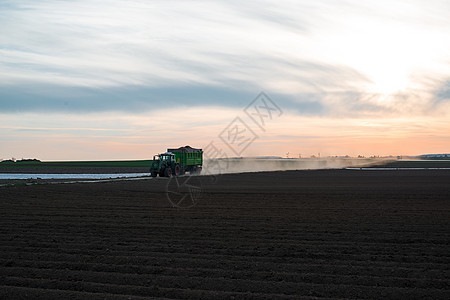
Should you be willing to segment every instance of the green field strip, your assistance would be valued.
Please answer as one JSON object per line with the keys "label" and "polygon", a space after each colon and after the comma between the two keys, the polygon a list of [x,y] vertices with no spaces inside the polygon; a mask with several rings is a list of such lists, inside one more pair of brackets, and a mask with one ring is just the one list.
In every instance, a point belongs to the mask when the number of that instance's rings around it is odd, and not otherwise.
{"label": "green field strip", "polygon": [[0,169],[3,167],[8,168],[15,167],[19,168],[24,167],[30,167],[47,168],[51,167],[55,168],[64,167],[148,167],[152,164],[152,160],[132,160],[128,161],[62,161],[40,162],[15,162],[17,163],[9,162],[4,162],[0,163]]}

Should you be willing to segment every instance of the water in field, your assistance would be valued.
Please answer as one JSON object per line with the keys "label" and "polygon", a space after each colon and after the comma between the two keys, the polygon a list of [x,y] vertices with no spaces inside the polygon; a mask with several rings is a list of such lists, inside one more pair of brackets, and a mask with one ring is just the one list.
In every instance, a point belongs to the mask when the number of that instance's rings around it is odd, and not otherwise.
{"label": "water in field", "polygon": [[4,173],[0,173],[0,180],[3,179],[11,180],[12,179],[71,179],[101,179],[120,178],[139,177],[146,176],[150,175],[147,173],[129,173],[107,174],[22,174]]}

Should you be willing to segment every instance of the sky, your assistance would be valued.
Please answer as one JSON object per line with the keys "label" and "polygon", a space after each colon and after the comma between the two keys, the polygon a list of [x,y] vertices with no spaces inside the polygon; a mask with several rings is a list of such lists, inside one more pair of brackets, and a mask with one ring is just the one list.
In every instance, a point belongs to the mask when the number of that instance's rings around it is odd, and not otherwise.
{"label": "sky", "polygon": [[[257,156],[270,155],[291,157],[317,155],[412,155],[450,152],[450,1],[359,1],[355,0],[279,1],[139,1],[65,0],[51,1],[1,0],[0,5],[0,158],[37,158],[43,160],[79,160],[146,159],[169,148],[187,145],[202,148],[213,145],[227,156]],[[259,117],[245,109],[259,107],[261,92],[268,103],[279,110],[266,110],[264,127],[251,117]],[[230,133],[238,124],[254,137],[241,145],[230,139]]]}

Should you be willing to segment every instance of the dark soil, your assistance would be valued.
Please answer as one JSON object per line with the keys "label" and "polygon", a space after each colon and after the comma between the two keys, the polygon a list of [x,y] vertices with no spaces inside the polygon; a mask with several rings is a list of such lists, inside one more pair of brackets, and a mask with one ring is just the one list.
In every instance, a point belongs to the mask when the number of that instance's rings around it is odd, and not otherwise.
{"label": "dark soil", "polygon": [[[142,297],[213,299],[302,299],[333,298],[450,299],[450,172],[444,170],[392,171],[321,170],[234,174],[212,177],[181,178],[179,182],[162,178],[148,180],[0,187],[0,298],[61,299],[138,299]],[[184,208],[172,207],[173,202]]]}

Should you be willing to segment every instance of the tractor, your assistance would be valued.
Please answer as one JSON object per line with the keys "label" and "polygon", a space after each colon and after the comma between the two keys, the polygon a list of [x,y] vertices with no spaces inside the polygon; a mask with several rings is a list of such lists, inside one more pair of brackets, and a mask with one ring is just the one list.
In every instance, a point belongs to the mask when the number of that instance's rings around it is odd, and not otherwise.
{"label": "tractor", "polygon": [[202,171],[203,153],[202,149],[196,149],[189,146],[184,147],[177,148],[171,149],[167,149],[167,152],[156,155],[153,158],[152,164],[150,168],[150,173],[152,177],[156,177],[159,175],[161,177],[167,177],[183,175],[187,172],[191,175],[198,174]]}

